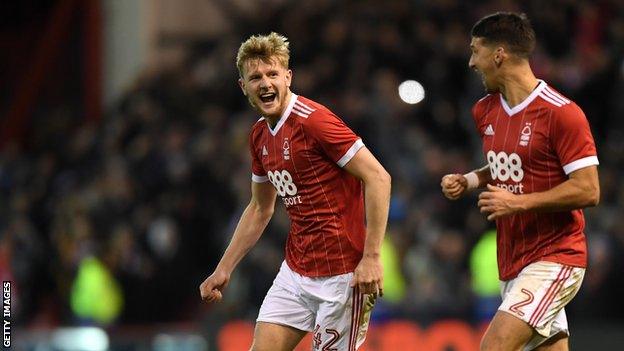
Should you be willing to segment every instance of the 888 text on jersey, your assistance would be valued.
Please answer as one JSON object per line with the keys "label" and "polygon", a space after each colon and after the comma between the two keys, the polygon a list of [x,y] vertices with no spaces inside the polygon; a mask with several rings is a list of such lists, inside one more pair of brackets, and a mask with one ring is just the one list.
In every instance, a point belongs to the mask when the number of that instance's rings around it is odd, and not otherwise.
{"label": "888 text on jersey", "polygon": [[298,190],[293,181],[292,175],[286,170],[281,171],[277,170],[275,171],[269,171],[267,174],[269,180],[277,190],[278,194],[282,199],[286,207],[302,203],[301,196],[296,194]]}
{"label": "888 text on jersey", "polygon": [[514,153],[508,154],[503,151],[497,153],[491,149],[486,155],[490,170],[491,177],[495,181],[499,181],[504,182],[510,179],[517,184],[507,184],[497,183],[496,185],[500,188],[507,190],[515,194],[523,194],[524,185],[521,183],[524,177],[524,172],[522,168],[522,159],[518,154]]}

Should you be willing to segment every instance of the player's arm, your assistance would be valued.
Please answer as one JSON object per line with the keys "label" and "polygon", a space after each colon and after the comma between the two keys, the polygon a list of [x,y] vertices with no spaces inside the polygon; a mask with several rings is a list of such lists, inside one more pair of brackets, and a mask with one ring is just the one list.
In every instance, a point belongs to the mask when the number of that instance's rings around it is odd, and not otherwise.
{"label": "player's arm", "polygon": [[391,176],[366,147],[362,147],[344,167],[346,171],[363,181],[365,193],[365,206],[367,226],[363,257],[355,270],[352,285],[359,284],[362,293],[383,293],[383,271],[380,258],[381,247],[386,229],[389,207],[391,184]]}
{"label": "player's arm", "polygon": [[272,217],[274,210],[276,198],[276,191],[270,182],[266,182],[260,183],[252,181],[252,194],[250,202],[244,211],[237,225],[231,240],[220,261],[214,271],[200,286],[200,293],[202,298],[208,302],[221,300],[222,296],[222,291],[227,284],[234,269],[241,260],[256,243]]}
{"label": "player's arm", "polygon": [[600,195],[600,190],[597,166],[594,165],[579,169],[569,174],[569,179],[555,187],[547,191],[520,195],[519,201],[524,203],[524,211],[565,211],[595,206],[599,203]]}
{"label": "player's arm", "polygon": [[597,166],[593,165],[570,172],[568,180],[546,191],[517,195],[494,186],[488,186],[488,190],[479,195],[479,206],[482,213],[488,213],[488,220],[493,220],[502,216],[525,211],[550,212],[565,211],[595,206],[599,203],[600,191]]}
{"label": "player's arm", "polygon": [[486,165],[481,168],[475,170],[463,175],[461,174],[447,174],[442,178],[441,183],[442,192],[448,199],[455,200],[459,198],[465,194],[467,190],[479,188],[483,188],[492,181],[490,172],[489,165]]}

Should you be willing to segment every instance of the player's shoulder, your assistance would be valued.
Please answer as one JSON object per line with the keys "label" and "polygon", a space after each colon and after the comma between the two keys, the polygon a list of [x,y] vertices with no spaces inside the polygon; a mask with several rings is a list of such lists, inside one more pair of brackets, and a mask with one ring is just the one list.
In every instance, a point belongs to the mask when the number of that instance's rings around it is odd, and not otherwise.
{"label": "player's shoulder", "polygon": [[307,125],[313,123],[329,118],[335,118],[335,116],[328,108],[321,104],[305,97],[301,96],[297,96],[294,103],[292,107],[291,113],[295,115],[298,122]]}
{"label": "player's shoulder", "polygon": [[498,101],[498,94],[488,94],[478,100],[473,106],[472,111],[474,117],[478,117],[482,116],[490,110],[495,107]]}
{"label": "player's shoulder", "polygon": [[264,117],[260,117],[253,125],[252,127],[249,135],[249,139],[250,143],[255,144],[260,142],[262,138],[266,136],[265,130],[268,129],[268,125],[265,118]]}
{"label": "player's shoulder", "polygon": [[573,101],[557,90],[553,87],[545,83],[541,88],[537,97],[538,97],[542,104],[549,108],[554,110],[558,110],[567,106],[573,104]]}
{"label": "player's shoulder", "polygon": [[255,134],[259,132],[264,128],[267,128],[267,124],[265,120],[265,117],[260,117],[253,125],[251,130],[251,134]]}
{"label": "player's shoulder", "polygon": [[537,97],[537,100],[541,108],[545,108],[550,111],[552,111],[554,116],[582,115],[584,115],[580,107],[571,99],[566,96],[550,85],[544,84]]}

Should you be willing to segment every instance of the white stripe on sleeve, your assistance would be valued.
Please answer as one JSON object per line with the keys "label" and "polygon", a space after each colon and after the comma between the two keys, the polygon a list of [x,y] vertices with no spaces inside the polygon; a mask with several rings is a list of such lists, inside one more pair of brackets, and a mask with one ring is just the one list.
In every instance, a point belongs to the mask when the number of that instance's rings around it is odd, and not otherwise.
{"label": "white stripe on sleeve", "polygon": [[338,166],[343,167],[348,163],[357,152],[361,148],[365,146],[362,140],[358,138],[349,149],[337,162]]}
{"label": "white stripe on sleeve", "polygon": [[567,175],[579,169],[594,165],[598,165],[599,163],[597,156],[587,156],[589,157],[582,158],[569,163],[563,166],[563,169],[566,175]]}
{"label": "white stripe on sleeve", "polygon": [[268,181],[269,180],[268,176],[259,176],[257,175],[252,173],[252,181],[258,183],[263,183]]}

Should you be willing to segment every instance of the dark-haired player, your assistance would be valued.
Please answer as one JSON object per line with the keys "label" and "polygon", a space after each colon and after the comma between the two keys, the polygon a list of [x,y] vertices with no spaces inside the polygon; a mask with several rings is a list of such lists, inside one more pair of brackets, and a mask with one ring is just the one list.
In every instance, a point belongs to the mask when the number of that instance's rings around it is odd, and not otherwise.
{"label": "dark-haired player", "polygon": [[535,34],[525,14],[497,13],[482,18],[473,26],[469,66],[480,74],[488,94],[476,103],[472,110],[488,165],[464,175],[450,174],[442,177],[442,191],[448,199],[457,199],[470,189],[486,188],[479,196],[478,206],[489,220],[496,220],[498,261],[503,300],[481,343],[481,350],[568,350],[569,329],[564,308],[572,299],[580,288],[586,265],[583,207],[596,206],[599,202],[598,161],[594,141],[585,115],[577,105],[544,81],[535,77],[529,64],[529,57],[535,45]]}

